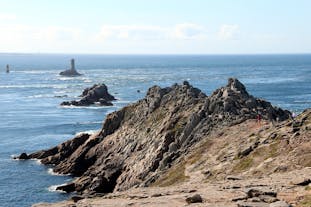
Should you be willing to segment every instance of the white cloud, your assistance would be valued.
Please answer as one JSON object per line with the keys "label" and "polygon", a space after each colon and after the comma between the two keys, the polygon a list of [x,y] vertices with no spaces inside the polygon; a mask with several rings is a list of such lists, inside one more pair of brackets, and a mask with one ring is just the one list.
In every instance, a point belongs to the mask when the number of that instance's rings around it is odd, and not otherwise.
{"label": "white cloud", "polygon": [[194,39],[201,38],[206,36],[206,30],[204,26],[193,24],[187,23],[182,24],[177,24],[171,27],[167,27],[151,25],[104,25],[96,36],[96,39],[100,41],[104,41],[108,39],[122,39],[139,40],[143,40],[176,39]]}
{"label": "white cloud", "polygon": [[48,52],[49,51],[64,51],[72,48],[77,45],[81,45],[80,41],[83,39],[80,29],[76,28],[70,28],[54,26],[38,27],[20,24],[0,24],[1,31],[0,34],[0,52],[20,52],[39,51],[43,50]]}
{"label": "white cloud", "polygon": [[218,34],[219,38],[223,40],[227,40],[236,39],[238,34],[239,34],[239,26],[237,25],[222,25]]}
{"label": "white cloud", "polygon": [[98,40],[115,39],[132,39],[136,40],[143,39],[157,39],[162,38],[165,33],[166,29],[158,26],[146,25],[105,25],[101,28],[100,32],[97,36]]}
{"label": "white cloud", "polygon": [[185,24],[179,24],[175,25],[172,37],[174,38],[181,39],[194,39],[203,38],[207,36],[206,28],[200,25],[188,23],[183,23]]}
{"label": "white cloud", "polygon": [[39,29],[37,29],[36,34],[36,38],[39,39],[47,41],[70,41],[79,39],[81,33],[79,29],[74,28],[70,28],[53,26],[50,26],[45,28]]}

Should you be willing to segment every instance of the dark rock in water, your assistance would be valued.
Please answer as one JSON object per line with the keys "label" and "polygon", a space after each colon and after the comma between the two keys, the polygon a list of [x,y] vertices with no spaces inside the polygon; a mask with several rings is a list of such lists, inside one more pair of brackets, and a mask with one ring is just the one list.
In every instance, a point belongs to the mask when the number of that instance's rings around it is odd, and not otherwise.
{"label": "dark rock in water", "polygon": [[96,104],[104,106],[110,106],[114,105],[111,102],[111,101],[116,100],[115,97],[108,93],[108,89],[106,85],[104,84],[96,84],[92,86],[92,87],[84,89],[83,93],[80,95],[81,99],[77,101],[66,101],[61,103],[61,105],[66,106],[70,105],[79,106],[88,106],[94,104]]}
{"label": "dark rock in water", "polygon": [[68,193],[71,192],[75,191],[75,184],[73,183],[68,183],[70,184],[65,184],[57,187],[56,190],[58,190],[63,191]]}
{"label": "dark rock in water", "polygon": [[22,154],[17,157],[14,157],[14,159],[17,159],[26,160],[31,158],[25,153],[20,153]]}
{"label": "dark rock in water", "polygon": [[189,204],[194,203],[202,203],[203,201],[202,197],[198,194],[196,194],[190,197],[186,198],[186,202]]}
{"label": "dark rock in water", "polygon": [[83,74],[78,73],[75,68],[75,64],[74,59],[71,59],[71,68],[67,70],[60,72],[60,75],[65,76],[73,77],[76,76],[80,76]]}
{"label": "dark rock in water", "polygon": [[53,97],[57,98],[65,98],[69,96],[67,95],[57,95]]}
{"label": "dark rock in water", "polygon": [[70,70],[66,70],[59,73],[59,75],[72,77],[76,76],[80,76],[83,75],[79,73],[75,70],[69,69]]}
{"label": "dark rock in water", "polygon": [[[108,114],[100,131],[92,135],[80,135],[51,149],[31,154],[31,158],[42,158],[42,163],[55,165],[54,171],[59,173],[68,174],[81,177],[75,179],[69,189],[83,194],[112,192],[125,190],[135,186],[149,186],[156,181],[172,166],[179,162],[198,142],[202,141],[213,129],[231,126],[249,119],[255,119],[259,110],[263,119],[269,120],[277,118],[281,121],[289,118],[290,113],[279,108],[273,107],[270,103],[252,96],[248,94],[243,84],[236,79],[229,79],[228,85],[216,90],[211,96],[207,96],[200,90],[192,86],[187,82],[180,84],[175,84],[170,87],[163,88],[156,86],[151,87],[144,98],[115,112]],[[82,99],[74,104],[82,104],[98,102],[102,98],[107,101],[114,99],[112,95],[107,98],[98,97],[98,90],[106,94],[107,90],[106,86],[96,85],[91,88],[85,90],[82,95]],[[255,190],[249,194],[255,194]]]}

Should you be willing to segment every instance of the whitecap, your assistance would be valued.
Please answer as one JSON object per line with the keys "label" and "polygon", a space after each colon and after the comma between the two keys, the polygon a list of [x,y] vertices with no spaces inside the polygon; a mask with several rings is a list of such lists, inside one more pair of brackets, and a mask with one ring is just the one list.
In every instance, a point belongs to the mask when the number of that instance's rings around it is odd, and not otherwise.
{"label": "whitecap", "polygon": [[26,70],[22,71],[14,71],[17,73],[32,74],[45,74],[49,73],[51,74],[55,73],[55,71],[47,70]]}
{"label": "whitecap", "polygon": [[82,131],[75,134],[75,136],[77,136],[83,134],[88,134],[92,135],[98,132],[100,130],[85,130],[87,131]]}
{"label": "whitecap", "polygon": [[28,96],[25,98],[48,98],[53,96],[46,94],[38,94],[36,95]]}
{"label": "whitecap", "polygon": [[103,122],[101,121],[89,121],[85,122],[77,122],[78,124],[83,125],[97,124],[101,124]]}
{"label": "whitecap", "polygon": [[48,186],[48,191],[53,192],[67,193],[64,191],[60,190],[56,190],[57,188],[58,187],[62,185],[53,185],[49,187]]}
{"label": "whitecap", "polygon": [[67,88],[67,85],[47,84],[30,84],[28,85],[0,85],[0,88],[50,88],[59,89],[63,89]]}
{"label": "whitecap", "polygon": [[41,165],[42,165],[41,160],[42,159],[31,159],[34,160],[36,164]]}
{"label": "whitecap", "polygon": [[53,168],[48,168],[47,173],[54,176],[70,176],[70,174],[61,174],[53,171]]}
{"label": "whitecap", "polygon": [[86,109],[95,109],[110,108],[114,106],[98,106],[94,105],[90,106],[75,106],[72,105],[68,106],[58,106],[62,108],[67,108],[71,109],[75,108]]}

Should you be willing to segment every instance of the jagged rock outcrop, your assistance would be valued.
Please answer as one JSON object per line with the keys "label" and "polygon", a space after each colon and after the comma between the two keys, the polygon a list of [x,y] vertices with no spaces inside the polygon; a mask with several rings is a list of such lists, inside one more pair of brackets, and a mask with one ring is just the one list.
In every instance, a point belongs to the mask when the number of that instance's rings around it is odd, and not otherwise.
{"label": "jagged rock outcrop", "polygon": [[59,75],[64,76],[72,77],[76,76],[80,76],[83,74],[78,73],[76,69],[75,68],[75,60],[73,59],[71,59],[71,68],[67,70],[60,72]]}
{"label": "jagged rock outcrop", "polygon": [[88,106],[94,104],[105,106],[110,106],[114,105],[111,102],[111,101],[116,100],[115,97],[108,93],[108,89],[106,85],[102,83],[103,84],[94,84],[92,87],[84,89],[83,93],[79,96],[83,98],[79,99],[81,100],[65,101],[60,104],[63,106],[71,106],[69,105],[78,106]]}
{"label": "jagged rock outcrop", "polygon": [[284,120],[289,118],[290,113],[279,108],[273,107],[270,103],[252,96],[248,94],[244,86],[236,79],[230,78],[226,86],[215,91],[211,96],[207,96],[198,89],[193,87],[186,80],[182,85],[175,84],[171,87],[163,88],[156,86],[149,88],[146,97],[131,105],[125,107],[108,115],[99,133],[93,135],[82,141],[79,146],[75,145],[69,148],[64,154],[61,149],[63,145],[74,143],[83,138],[77,137],[55,148],[31,154],[29,157],[42,159],[43,163],[55,164],[54,171],[60,173],[70,173],[78,178],[71,183],[59,188],[68,191],[76,191],[80,193],[105,193],[125,190],[135,186],[148,186],[160,178],[174,163],[175,167],[195,144],[203,140],[216,127],[228,127],[256,117],[259,112],[265,120]]}

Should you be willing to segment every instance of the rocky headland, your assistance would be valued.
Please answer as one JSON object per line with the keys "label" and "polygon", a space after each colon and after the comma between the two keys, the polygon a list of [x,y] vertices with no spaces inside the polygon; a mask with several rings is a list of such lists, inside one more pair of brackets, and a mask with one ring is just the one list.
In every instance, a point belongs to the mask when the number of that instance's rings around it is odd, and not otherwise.
{"label": "rocky headland", "polygon": [[[19,158],[23,159],[38,158],[44,164],[54,164],[54,172],[72,175],[78,177],[71,182],[56,188],[66,192],[77,192],[71,200],[55,204],[39,204],[35,206],[186,206],[236,206],[245,207],[266,206],[277,207],[294,205],[303,207],[310,206],[311,198],[310,184],[311,172],[311,144],[310,140],[311,118],[311,110],[306,110],[293,120],[290,116],[290,112],[273,106],[268,102],[248,94],[244,85],[236,79],[230,78],[227,85],[217,90],[209,96],[186,82],[165,88],[157,86],[151,87],[144,98],[107,116],[100,131],[94,134],[81,134],[55,147],[30,154],[23,153]],[[260,113],[262,120],[255,120]]]}
{"label": "rocky headland", "polygon": [[110,106],[114,105],[110,102],[116,100],[115,97],[110,94],[106,85],[102,83],[103,84],[94,84],[92,87],[84,89],[84,90],[80,96],[81,98],[80,100],[66,101],[62,102],[61,105],[64,106],[71,106],[69,105],[78,106],[87,106],[95,104],[103,106]]}

